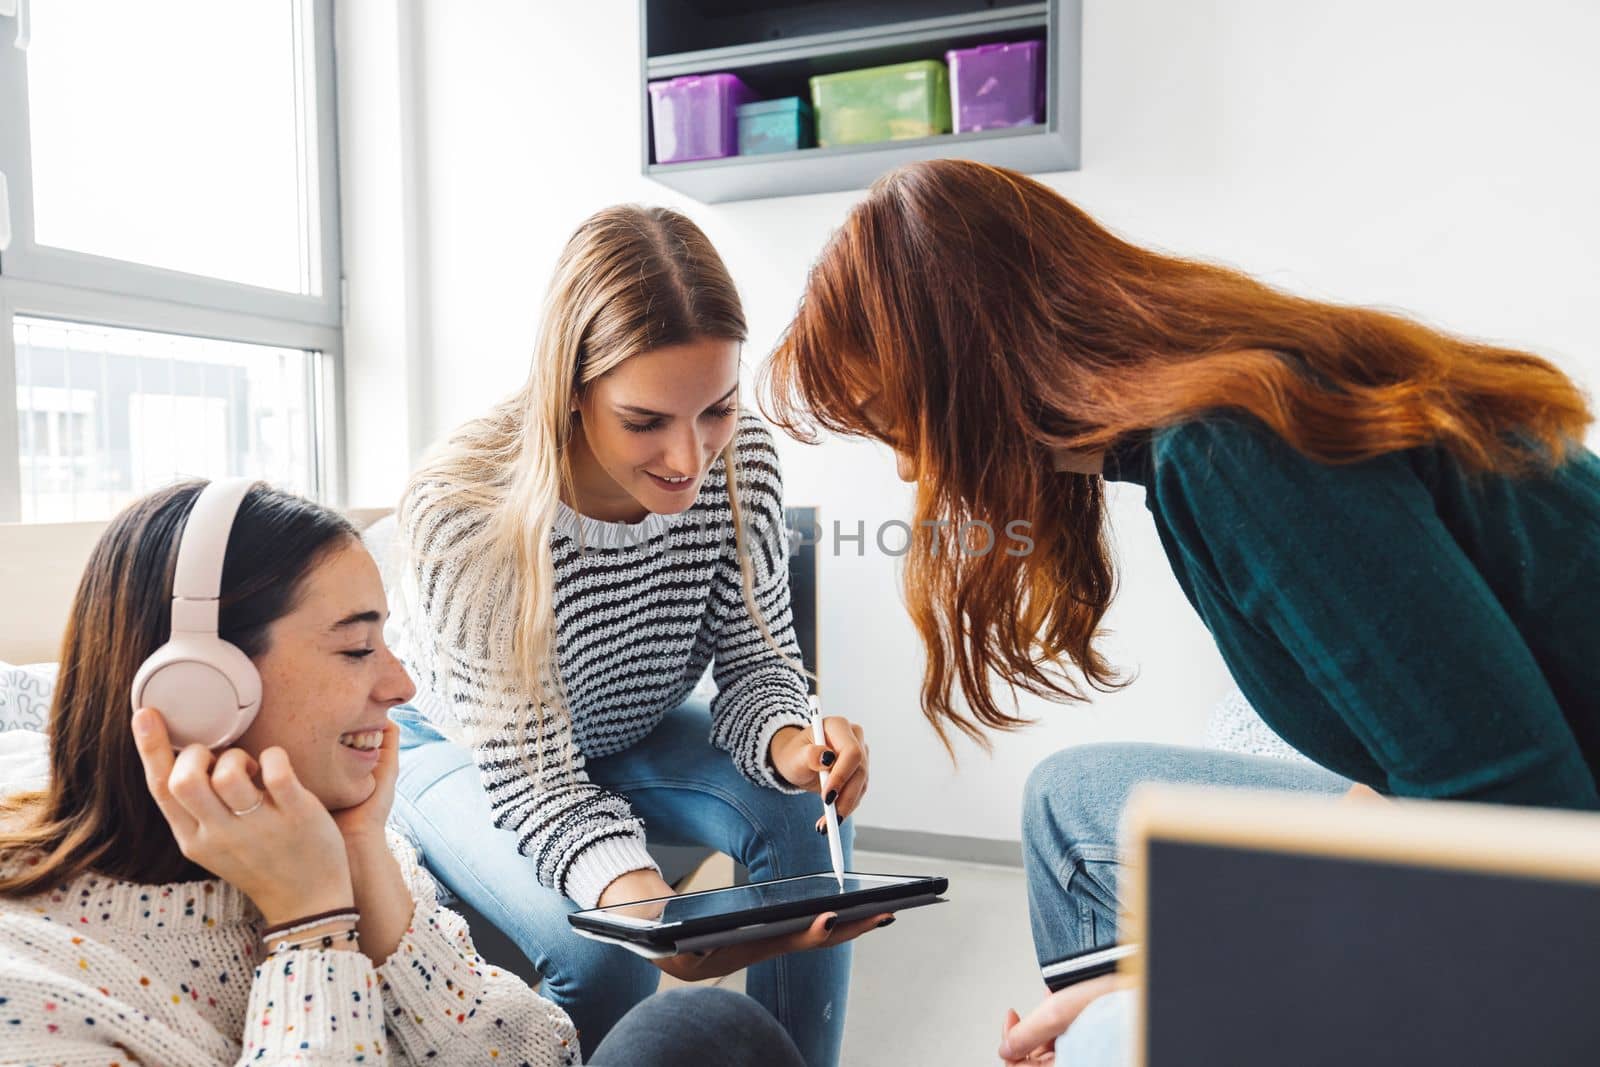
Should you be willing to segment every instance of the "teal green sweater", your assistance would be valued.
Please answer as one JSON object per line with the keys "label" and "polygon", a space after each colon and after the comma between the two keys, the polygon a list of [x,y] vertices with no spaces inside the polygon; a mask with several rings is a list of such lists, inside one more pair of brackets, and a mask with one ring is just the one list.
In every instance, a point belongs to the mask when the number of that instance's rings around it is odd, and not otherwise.
{"label": "teal green sweater", "polygon": [[1325,767],[1389,794],[1594,809],[1600,805],[1600,458],[1581,448],[1554,474],[1533,477],[1471,476],[1438,448],[1417,449],[1351,465],[1324,465],[1303,456],[1260,423],[1243,416],[1217,415],[1169,428],[1107,455],[1106,477],[1141,484],[1171,565],[1188,598],[1208,626],[1235,680],[1263,719],[1292,746]]}

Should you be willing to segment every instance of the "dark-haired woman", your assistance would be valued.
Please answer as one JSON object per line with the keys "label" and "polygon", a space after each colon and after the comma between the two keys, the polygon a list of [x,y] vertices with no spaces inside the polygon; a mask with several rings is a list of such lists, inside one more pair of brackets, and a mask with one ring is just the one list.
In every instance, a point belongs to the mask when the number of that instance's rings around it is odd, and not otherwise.
{"label": "dark-haired woman", "polygon": [[[0,813],[0,1055],[5,1063],[139,1064],[184,1067],[244,1064],[520,1063],[546,1067],[578,1063],[579,1043],[567,1015],[516,978],[477,957],[462,919],[439,906],[409,847],[384,832],[397,777],[398,730],[385,715],[415,692],[406,672],[383,644],[384,593],[375,564],[344,519],[311,502],[259,486],[247,494],[230,529],[222,571],[218,633],[252,659],[263,683],[261,709],[235,746],[215,754],[196,744],[174,754],[159,709],[143,708],[130,717],[127,701],[138,666],[168,639],[176,547],[200,489],[191,483],[143,497],[110,524],[94,551],[72,606],[49,728],[50,776],[46,790],[8,797]],[[677,1065],[802,1061],[780,1026],[752,1001],[722,990],[667,993],[638,1007],[594,1053],[598,1063]]]}
{"label": "dark-haired woman", "polygon": [[[768,406],[780,424],[804,437],[810,424],[891,444],[917,489],[916,517],[926,523],[1030,524],[1031,553],[1008,543],[912,553],[906,575],[909,606],[929,652],[922,710],[941,733],[1021,725],[991,694],[990,675],[1036,695],[1073,701],[1119,680],[1094,643],[1115,584],[1105,533],[1104,481],[1142,485],[1170,565],[1240,687],[1269,726],[1327,772],[1217,753],[1131,745],[1070,750],[1045,763],[1030,783],[1025,831],[1037,947],[1044,958],[1109,940],[1115,919],[1116,818],[1132,782],[1157,777],[1338,792],[1356,783],[1386,795],[1600,808],[1600,461],[1581,444],[1592,417],[1580,388],[1548,361],[1525,352],[1450,336],[1396,315],[1293,297],[1228,268],[1163,256],[1117,238],[1049,188],[1013,172],[961,160],[907,166],[880,181],[835,235],[812,270],[799,311],[768,369]],[[1031,1024],[1003,1051],[1015,1060],[1039,1048],[1043,1031]],[[958,683],[973,714],[961,713],[951,695]]]}

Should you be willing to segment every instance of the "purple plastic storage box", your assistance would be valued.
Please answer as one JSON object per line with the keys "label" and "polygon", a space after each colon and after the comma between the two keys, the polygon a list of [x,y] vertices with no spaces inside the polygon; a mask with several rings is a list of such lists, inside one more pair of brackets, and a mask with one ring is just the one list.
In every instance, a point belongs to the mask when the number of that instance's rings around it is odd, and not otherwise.
{"label": "purple plastic storage box", "polygon": [[956,133],[1037,124],[1044,122],[1045,95],[1044,43],[1034,40],[1005,44],[991,44],[948,51],[946,57],[949,67],[953,128]]}
{"label": "purple plastic storage box", "polygon": [[755,99],[755,95],[737,76],[727,73],[686,76],[649,83],[651,100],[656,162],[661,164],[732,156],[738,153],[737,107]]}

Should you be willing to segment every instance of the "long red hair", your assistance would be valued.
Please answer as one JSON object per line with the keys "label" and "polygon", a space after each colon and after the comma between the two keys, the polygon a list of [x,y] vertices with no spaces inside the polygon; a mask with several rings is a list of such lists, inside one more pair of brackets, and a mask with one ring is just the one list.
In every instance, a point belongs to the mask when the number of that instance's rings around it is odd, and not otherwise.
{"label": "long red hair", "polygon": [[[773,421],[801,439],[815,440],[815,427],[885,441],[915,459],[918,523],[986,523],[996,536],[991,552],[964,551],[923,538],[907,557],[906,598],[928,652],[922,710],[947,743],[950,725],[983,744],[982,727],[1011,729],[1028,721],[1000,707],[989,684],[996,675],[1012,688],[1059,700],[1085,700],[1085,686],[1109,690],[1121,681],[1094,644],[1116,583],[1106,535],[1101,478],[1051,471],[1050,449],[1095,451],[1217,409],[1248,413],[1308,457],[1333,465],[1426,445],[1442,446],[1470,471],[1516,474],[1558,466],[1593,418],[1581,390],[1552,363],[1529,353],[1450,336],[1399,315],[1314,301],[1278,291],[1236,270],[1155,253],[1121,240],[1051,189],[1013,171],[967,161],[938,160],[903,167],[877,182],[825,248],[811,272],[800,307],[764,372],[763,404]],[[1016,519],[1030,523],[1031,552],[1016,552],[1003,531]],[[958,681],[971,714],[958,709],[951,694]]]}

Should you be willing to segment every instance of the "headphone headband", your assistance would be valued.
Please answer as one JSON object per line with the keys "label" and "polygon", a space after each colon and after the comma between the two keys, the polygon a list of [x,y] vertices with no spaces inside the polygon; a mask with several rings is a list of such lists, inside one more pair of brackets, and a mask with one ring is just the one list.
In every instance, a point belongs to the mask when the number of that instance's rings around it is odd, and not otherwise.
{"label": "headphone headband", "polygon": [[235,478],[212,481],[204,487],[191,510],[181,535],[173,585],[172,632],[216,635],[221,582],[226,549],[233,522],[245,496],[256,483],[254,479]]}

